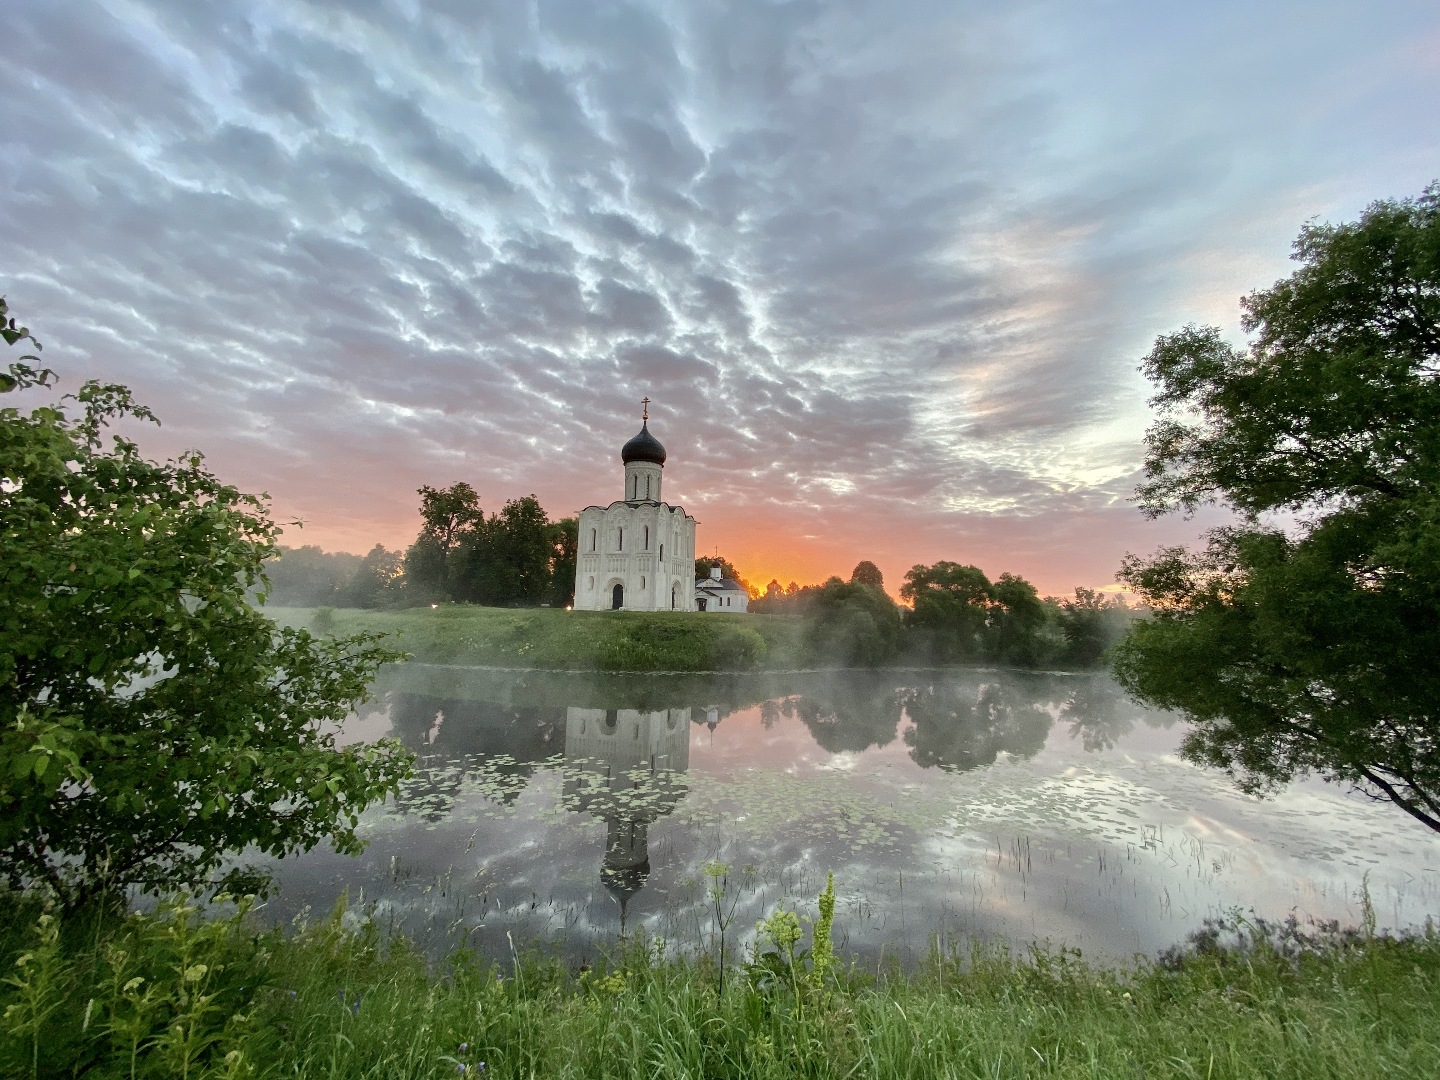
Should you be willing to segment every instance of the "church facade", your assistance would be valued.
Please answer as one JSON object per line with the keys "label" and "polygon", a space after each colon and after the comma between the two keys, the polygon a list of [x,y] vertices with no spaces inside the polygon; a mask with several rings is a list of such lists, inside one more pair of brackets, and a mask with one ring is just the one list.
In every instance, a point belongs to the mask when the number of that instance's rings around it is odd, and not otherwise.
{"label": "church facade", "polygon": [[648,398],[640,432],[622,446],[621,458],[624,469],[624,497],[605,506],[589,506],[580,512],[574,606],[578,610],[695,611],[694,569],[696,520],[680,507],[662,501],[663,468],[667,456],[663,446],[648,430]]}

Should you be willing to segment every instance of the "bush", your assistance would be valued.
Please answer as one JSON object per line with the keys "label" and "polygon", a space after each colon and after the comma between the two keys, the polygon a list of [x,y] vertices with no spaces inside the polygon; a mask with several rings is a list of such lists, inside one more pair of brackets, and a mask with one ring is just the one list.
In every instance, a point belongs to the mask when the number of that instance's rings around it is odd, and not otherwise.
{"label": "bush", "polygon": [[[137,885],[152,891],[202,885],[226,853],[248,847],[274,855],[307,848],[328,837],[342,853],[359,850],[354,825],[364,805],[394,789],[410,765],[397,743],[335,748],[332,731],[362,697],[380,662],[398,657],[367,635],[320,641],[304,630],[279,628],[246,602],[278,533],[262,498],[242,494],[210,473],[195,451],[164,465],[144,459],[133,442],[105,430],[114,420],[155,418],[120,386],[86,382],[73,398],[78,416],[65,405],[0,410],[0,559],[5,574],[0,609],[0,878],[13,889],[44,888],[72,907]],[[9,367],[5,391],[43,389],[53,378],[22,360]]]}

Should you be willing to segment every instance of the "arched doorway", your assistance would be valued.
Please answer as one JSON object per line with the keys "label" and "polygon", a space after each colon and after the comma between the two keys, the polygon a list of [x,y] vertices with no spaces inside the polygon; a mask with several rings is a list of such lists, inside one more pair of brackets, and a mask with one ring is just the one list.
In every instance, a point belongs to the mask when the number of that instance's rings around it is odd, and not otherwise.
{"label": "arched doorway", "polygon": [[612,610],[620,610],[623,605],[623,583],[617,583],[613,586],[612,593]]}
{"label": "arched doorway", "polygon": [[678,584],[672,585],[671,598],[671,610],[675,609],[677,606],[677,600]]}

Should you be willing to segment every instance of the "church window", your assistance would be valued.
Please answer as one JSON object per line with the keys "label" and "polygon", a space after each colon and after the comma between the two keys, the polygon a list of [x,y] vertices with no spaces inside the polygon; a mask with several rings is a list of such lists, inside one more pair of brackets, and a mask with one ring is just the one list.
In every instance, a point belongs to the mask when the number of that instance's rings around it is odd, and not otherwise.
{"label": "church window", "polygon": [[595,580],[593,576],[589,576],[587,580],[587,589],[593,589],[594,587]]}
{"label": "church window", "polygon": [[592,528],[591,542],[590,549],[592,552],[597,550],[597,529]]}
{"label": "church window", "polygon": [[659,546],[659,559],[663,561],[664,557],[664,546],[662,542]]}
{"label": "church window", "polygon": [[651,495],[651,479],[647,474],[646,481],[646,500],[650,499]]}
{"label": "church window", "polygon": [[617,550],[623,551],[623,527],[619,527],[618,532]]}
{"label": "church window", "polygon": [[642,575],[640,582],[640,587],[642,590],[646,588],[646,584],[647,580],[645,576]]}
{"label": "church window", "polygon": [[650,547],[650,531],[648,525],[644,529],[644,549],[648,551]]}

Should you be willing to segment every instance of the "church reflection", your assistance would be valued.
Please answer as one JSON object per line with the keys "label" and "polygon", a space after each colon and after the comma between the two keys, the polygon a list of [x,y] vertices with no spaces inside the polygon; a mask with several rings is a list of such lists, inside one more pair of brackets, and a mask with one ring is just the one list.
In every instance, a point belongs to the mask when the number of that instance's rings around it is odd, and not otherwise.
{"label": "church reflection", "polygon": [[[385,688],[393,734],[417,754],[417,773],[395,800],[398,811],[435,823],[453,814],[459,801],[474,794],[476,773],[484,770],[483,796],[512,805],[538,771],[559,769],[563,807],[605,822],[605,839],[599,867],[599,881],[619,906],[623,929],[631,899],[650,881],[650,827],[676,809],[686,794],[693,728],[706,727],[701,747],[715,741],[720,722],[738,710],[756,709],[761,732],[782,722],[803,723],[817,747],[831,754],[860,754],[900,744],[916,767],[960,773],[993,765],[1002,756],[1024,760],[1042,750],[1057,720],[1084,752],[1104,751],[1126,735],[1138,719],[1151,726],[1171,721],[1132,706],[1109,678],[963,669],[939,674],[828,672],[805,678],[614,683],[468,676],[454,686],[455,696],[418,693],[410,685]],[[730,733],[729,755],[757,729],[742,723]]]}
{"label": "church reflection", "polygon": [[600,873],[600,882],[621,907],[622,923],[630,900],[649,879],[649,825],[674,810],[685,794],[692,718],[712,731],[729,709],[715,706],[677,707],[645,710],[550,706],[534,707],[472,699],[448,699],[403,692],[389,693],[392,733],[417,755],[416,775],[395,799],[398,811],[432,822],[446,818],[462,795],[469,764],[484,761],[488,772],[510,781],[486,794],[512,804],[538,768],[563,765],[562,800],[567,809],[604,820],[606,835]]}
{"label": "church reflection", "polygon": [[567,808],[603,819],[606,824],[605,849],[600,877],[605,888],[620,905],[623,925],[629,899],[644,886],[650,875],[648,832],[651,823],[673,811],[685,794],[684,774],[688,771],[691,708],[652,710],[571,708],[567,709],[564,751],[567,767],[563,795]]}

